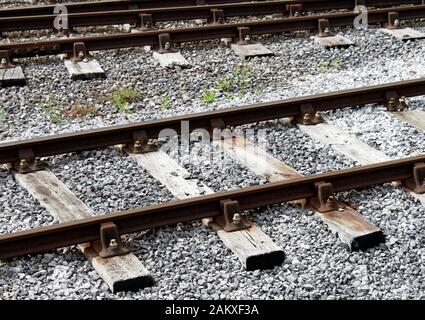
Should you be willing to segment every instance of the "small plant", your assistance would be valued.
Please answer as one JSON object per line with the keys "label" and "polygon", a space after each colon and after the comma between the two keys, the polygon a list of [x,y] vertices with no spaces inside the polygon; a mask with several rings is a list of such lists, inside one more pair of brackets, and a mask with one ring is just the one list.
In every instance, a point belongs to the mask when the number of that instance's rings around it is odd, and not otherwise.
{"label": "small plant", "polygon": [[252,76],[253,70],[251,66],[246,64],[241,64],[237,65],[235,70],[234,73],[235,81],[239,87],[243,89],[247,88]]}
{"label": "small plant", "polygon": [[262,91],[259,87],[255,87],[253,90],[254,95],[259,95],[263,92]]}
{"label": "small plant", "polygon": [[334,69],[338,69],[339,67],[340,62],[338,58],[336,58],[332,60],[330,64],[330,66]]}
{"label": "small plant", "polygon": [[336,58],[331,61],[324,61],[319,64],[317,70],[320,73],[325,73],[329,71],[329,68],[334,69],[338,69],[339,67],[340,62],[338,58]]}
{"label": "small plant", "polygon": [[46,101],[42,106],[43,111],[46,113],[51,123],[57,124],[63,121],[62,111],[60,107],[53,97],[49,95],[46,100]]}
{"label": "small plant", "polygon": [[1,123],[5,122],[8,116],[8,114],[4,108],[0,106],[0,123]]}
{"label": "small plant", "polygon": [[323,62],[322,62],[318,65],[317,70],[320,73],[326,73],[328,70],[328,63],[329,62],[325,61]]}
{"label": "small plant", "polygon": [[73,105],[70,110],[65,113],[66,116],[70,118],[81,118],[92,114],[96,114],[96,109],[92,106]]}
{"label": "small plant", "polygon": [[202,97],[202,101],[205,103],[213,103],[215,101],[216,97],[216,93],[213,91],[209,90],[205,90]]}
{"label": "small plant", "polygon": [[232,74],[228,75],[225,77],[220,78],[218,83],[220,88],[222,92],[227,92],[232,89],[246,89],[251,81],[253,70],[251,66],[247,64],[238,64],[233,70]]}
{"label": "small plant", "polygon": [[131,108],[130,104],[137,101],[140,97],[140,93],[137,91],[133,89],[123,88],[125,89],[118,89],[113,91],[111,97],[114,102],[116,106],[118,111],[122,111],[126,113],[130,113],[132,108]]}
{"label": "small plant", "polygon": [[231,88],[232,84],[231,80],[225,78],[221,78],[219,81],[219,84],[221,91],[226,92]]}
{"label": "small plant", "polygon": [[122,111],[125,113],[131,113],[131,109],[133,109],[130,107],[128,102],[123,100],[119,95],[117,95],[113,97],[114,101],[118,111]]}
{"label": "small plant", "polygon": [[162,111],[168,109],[170,105],[169,98],[168,96],[164,96],[162,99],[160,106],[160,108]]}

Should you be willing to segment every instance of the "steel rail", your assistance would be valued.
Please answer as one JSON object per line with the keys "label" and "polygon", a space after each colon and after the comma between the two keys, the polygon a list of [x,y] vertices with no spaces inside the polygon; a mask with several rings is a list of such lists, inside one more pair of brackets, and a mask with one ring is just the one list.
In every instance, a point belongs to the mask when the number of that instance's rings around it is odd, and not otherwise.
{"label": "steel rail", "polygon": [[[222,9],[224,18],[239,16],[273,14],[284,13],[287,5],[294,1],[261,1],[259,2],[249,2],[214,5],[160,8],[136,10],[124,10],[97,12],[68,14],[67,21],[69,28],[94,26],[125,24],[140,24],[141,20],[140,14],[149,14],[153,23],[164,21],[191,20],[196,19],[207,19],[212,18],[212,10],[217,9]],[[0,18],[0,32],[45,29],[52,29],[57,15],[52,14],[46,15]]]}
{"label": "steel rail", "polygon": [[[65,38],[43,41],[20,42],[0,45],[0,51],[8,51],[10,58],[30,57],[65,53],[69,55],[73,54],[74,43],[83,42],[87,50],[92,51],[116,49],[146,46],[160,46],[160,34],[169,34],[171,42],[177,44],[188,42],[226,38],[238,38],[240,28],[248,26],[250,35],[261,35],[304,30],[318,30],[318,20],[327,19],[331,27],[351,26],[358,14],[353,12],[329,14],[313,16],[296,17],[281,19],[228,24],[210,25],[202,27],[188,28],[165,29],[141,32],[100,36]],[[400,20],[425,18],[425,5],[372,10],[368,11],[369,24],[387,23],[389,12],[398,12]]]}
{"label": "steel rail", "polygon": [[345,107],[377,103],[385,103],[387,99],[386,94],[393,91],[399,96],[409,97],[421,95],[425,95],[425,78],[412,80],[334,92],[270,102],[237,107],[207,112],[198,113],[136,123],[120,125],[71,133],[50,136],[0,144],[0,164],[18,162],[23,158],[21,155],[23,150],[31,149],[34,157],[43,157],[104,147],[122,144],[130,144],[134,142],[134,134],[141,131],[145,132],[150,139],[156,139],[161,131],[167,129],[175,130],[176,134],[181,134],[181,127],[183,122],[187,122],[189,132],[198,129],[212,130],[211,122],[220,118],[226,126],[237,126],[245,124],[288,117],[303,116],[301,105],[311,105],[313,112],[339,109]]}
{"label": "steel rail", "polygon": [[[223,18],[253,15],[284,14],[287,10],[287,7],[295,2],[293,1],[261,1],[257,2],[247,2],[197,6],[190,6],[159,8],[130,10],[116,10],[98,12],[80,13],[72,13],[67,15],[68,28],[111,25],[124,24],[141,24],[141,14],[147,14],[151,16],[151,22],[186,20],[201,19],[212,19],[213,15],[212,10],[219,9],[223,11]],[[2,18],[0,14],[0,32],[45,29],[52,29],[57,18],[56,14],[52,13],[48,15],[24,16]],[[306,2],[304,9],[309,11],[339,8],[346,5],[350,9],[354,8],[352,0],[334,3],[326,1],[316,1]],[[389,1],[392,3],[397,1]]]}
{"label": "steel rail", "polygon": [[48,250],[94,241],[100,239],[100,229],[103,223],[114,222],[121,235],[153,228],[210,217],[222,216],[221,201],[230,199],[238,202],[241,211],[260,208],[266,206],[317,196],[316,183],[322,182],[331,183],[334,192],[341,192],[359,188],[363,188],[399,180],[412,179],[415,165],[425,163],[425,155],[410,158],[315,175],[233,191],[225,192],[162,204],[100,216],[68,223],[59,224],[0,236],[0,259],[4,259],[42,252]]}
{"label": "steel rail", "polygon": [[[105,11],[115,11],[141,9],[164,8],[187,6],[206,5],[220,5],[234,3],[246,2],[248,0],[155,0],[123,0],[121,1],[101,1],[93,2],[65,3],[67,9],[69,14],[80,13],[85,13]],[[303,11],[309,11],[339,9],[353,9],[356,3],[356,0],[287,0],[288,5],[293,4],[301,4]],[[26,7],[6,8],[0,9],[0,17],[19,17],[39,15],[50,15],[54,13],[55,5],[39,5]],[[367,7],[382,7],[400,5],[423,4],[422,0],[365,0],[364,3]],[[255,0],[258,1],[265,1],[263,0]]]}
{"label": "steel rail", "polygon": [[[117,0],[111,1],[100,1],[86,2],[64,3],[67,9],[68,13],[84,13],[106,11],[128,10],[137,9],[162,8],[182,6],[194,6],[204,2],[201,0]],[[38,5],[23,7],[13,7],[0,9],[0,17],[11,17],[41,15],[48,15],[53,14],[56,4],[51,5]],[[205,4],[216,4],[235,3],[247,1],[248,0],[204,0]],[[411,3],[415,2],[414,0],[410,1],[406,1],[404,2]]]}

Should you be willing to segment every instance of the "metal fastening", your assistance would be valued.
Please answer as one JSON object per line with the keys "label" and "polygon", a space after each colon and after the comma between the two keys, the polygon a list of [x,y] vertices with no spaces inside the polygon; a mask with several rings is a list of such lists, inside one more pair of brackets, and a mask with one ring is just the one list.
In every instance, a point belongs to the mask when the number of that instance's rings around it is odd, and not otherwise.
{"label": "metal fastening", "polygon": [[131,153],[138,154],[139,154],[156,151],[157,149],[156,145],[150,140],[145,130],[141,130],[133,132],[133,142],[127,144],[125,148],[126,149]]}
{"label": "metal fastening", "polygon": [[311,206],[317,211],[323,213],[333,211],[338,209],[338,205],[336,200],[334,196],[333,188],[331,183],[327,183],[322,181],[322,182],[315,183],[316,190],[317,192],[317,196],[310,199],[309,201]]}
{"label": "metal fastening", "polygon": [[315,111],[311,103],[307,104],[302,104],[300,107],[300,115],[292,119],[292,123],[300,123],[304,125],[312,125],[323,122],[323,119],[321,114],[319,111]]}
{"label": "metal fastening", "polygon": [[330,24],[328,19],[319,19],[318,22],[318,30],[320,32],[316,35],[319,37],[327,37],[334,36],[334,33],[331,32]]}
{"label": "metal fastening", "polygon": [[148,14],[142,13],[140,15],[139,13],[140,20],[140,24],[138,27],[141,31],[151,30],[155,28],[152,16],[152,14]]}
{"label": "metal fastening", "polygon": [[166,53],[175,52],[177,51],[173,49],[171,38],[169,33],[163,33],[158,35],[159,47],[157,51],[159,53]]}
{"label": "metal fastening", "polygon": [[407,104],[406,97],[402,96],[398,99],[398,101],[400,110],[403,110],[407,108]]}
{"label": "metal fastening", "polygon": [[122,243],[121,238],[119,234],[117,226],[113,222],[109,222],[101,225],[100,230],[100,241],[101,249],[99,253],[98,251],[100,257],[104,258],[108,258],[122,255],[126,254],[131,251],[125,247]]}
{"label": "metal fastening", "polygon": [[221,9],[211,9],[211,13],[212,17],[210,18],[208,22],[211,24],[222,24],[225,22],[224,11]]}
{"label": "metal fastening", "polygon": [[422,162],[414,164],[413,169],[413,174],[412,178],[407,179],[403,181],[403,184],[415,192],[421,194],[425,193],[425,163]]}
{"label": "metal fastening", "polygon": [[38,157],[34,157],[34,152],[32,148],[26,148],[18,150],[18,155],[19,161],[15,162],[12,164],[12,168],[16,171],[22,174],[28,173],[45,169],[46,166],[44,162]]}
{"label": "metal fastening", "polygon": [[384,26],[388,29],[400,29],[402,28],[401,25],[398,12],[389,12],[388,15],[388,20],[386,25]]}
{"label": "metal fastening", "polygon": [[75,62],[79,62],[84,60],[86,59],[90,59],[91,57],[88,51],[87,50],[84,42],[77,42],[73,44],[73,55],[71,59],[71,61]]}
{"label": "metal fastening", "polygon": [[19,163],[19,168],[18,170],[21,174],[23,172],[27,173],[29,169],[28,163],[26,159],[21,159]]}
{"label": "metal fastening", "polygon": [[0,69],[13,68],[16,66],[12,63],[11,55],[10,57],[10,52],[7,50],[1,50],[0,53]]}
{"label": "metal fastening", "polygon": [[231,232],[245,229],[249,228],[253,225],[246,216],[241,215],[238,201],[233,201],[229,199],[221,201],[221,206],[223,215],[215,218],[214,222],[222,228],[225,232]]}
{"label": "metal fastening", "polygon": [[288,4],[290,5],[286,5],[286,12],[289,12],[289,16],[294,17],[295,17],[299,16],[302,11],[302,4]]}
{"label": "metal fastening", "polygon": [[251,44],[253,43],[251,39],[250,32],[250,28],[248,27],[238,27],[237,29],[238,33],[238,37],[235,39],[233,39],[234,42],[240,45],[244,45]]}
{"label": "metal fastening", "polygon": [[322,122],[324,121],[322,115],[323,114],[319,111],[317,111],[316,110],[314,118],[316,122],[317,121],[316,123]]}
{"label": "metal fastening", "polygon": [[398,91],[392,90],[391,91],[387,91],[385,94],[385,105],[388,111],[393,112],[402,111],[407,108],[407,104],[406,99],[404,96],[399,96],[397,92]]}

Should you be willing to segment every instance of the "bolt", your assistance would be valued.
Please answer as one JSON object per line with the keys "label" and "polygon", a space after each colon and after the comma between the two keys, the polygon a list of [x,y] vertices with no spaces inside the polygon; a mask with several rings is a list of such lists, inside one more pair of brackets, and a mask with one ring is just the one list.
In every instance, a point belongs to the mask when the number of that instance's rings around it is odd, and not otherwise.
{"label": "bolt", "polygon": [[406,98],[403,96],[399,98],[399,105],[400,109],[405,109],[407,106]]}
{"label": "bolt", "polygon": [[400,21],[397,19],[395,19],[394,22],[394,26],[399,26],[400,25]]}
{"label": "bolt", "polygon": [[166,42],[164,46],[164,47],[165,50],[169,50],[171,46],[171,43],[170,42]]}
{"label": "bolt", "polygon": [[326,204],[331,207],[335,206],[336,204],[336,202],[334,196],[331,195],[327,200],[327,203]]}
{"label": "bolt", "polygon": [[142,145],[141,141],[137,140],[136,140],[133,145],[133,151],[136,152],[141,152],[142,150]]}
{"label": "bolt", "polygon": [[316,111],[315,116],[316,119],[318,120],[322,120],[322,115],[320,111]]}
{"label": "bolt", "polygon": [[239,213],[235,213],[233,216],[233,223],[238,224],[241,222],[241,217]]}
{"label": "bolt", "polygon": [[396,105],[396,101],[395,98],[390,98],[388,101],[388,108],[391,110],[393,110]]}
{"label": "bolt", "polygon": [[115,238],[113,239],[111,239],[109,245],[111,247],[117,247],[118,245],[118,244]]}
{"label": "bolt", "polygon": [[20,162],[19,168],[20,170],[24,170],[28,168],[28,163],[26,159],[21,159]]}
{"label": "bolt", "polygon": [[6,58],[2,58],[1,61],[1,65],[6,65],[7,63],[7,62]]}
{"label": "bolt", "polygon": [[327,26],[324,30],[325,35],[326,34],[330,33],[330,30]]}
{"label": "bolt", "polygon": [[311,117],[309,113],[305,113],[303,116],[303,121],[306,122],[310,121]]}
{"label": "bolt", "polygon": [[85,55],[83,51],[79,51],[77,57],[78,60],[84,60],[82,59],[86,56]]}

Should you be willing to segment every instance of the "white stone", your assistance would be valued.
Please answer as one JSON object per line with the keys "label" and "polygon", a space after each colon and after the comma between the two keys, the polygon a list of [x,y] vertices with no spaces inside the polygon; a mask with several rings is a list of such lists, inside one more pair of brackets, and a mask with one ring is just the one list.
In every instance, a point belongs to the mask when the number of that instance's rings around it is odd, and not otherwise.
{"label": "white stone", "polygon": [[153,57],[160,63],[161,67],[167,68],[171,68],[175,66],[184,67],[189,67],[190,65],[189,63],[183,56],[180,52],[176,52],[164,53],[153,52]]}

